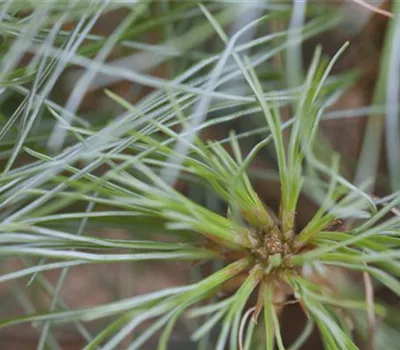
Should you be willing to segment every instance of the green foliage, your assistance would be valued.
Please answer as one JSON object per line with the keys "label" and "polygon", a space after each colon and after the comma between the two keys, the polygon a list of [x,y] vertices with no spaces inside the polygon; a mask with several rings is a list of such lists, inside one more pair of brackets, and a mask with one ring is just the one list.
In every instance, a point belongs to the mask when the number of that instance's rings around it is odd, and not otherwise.
{"label": "green foliage", "polygon": [[[357,349],[361,346],[355,339],[367,339],[368,327],[375,326],[364,322],[366,317],[383,319],[383,327],[374,329],[376,348],[395,346],[399,335],[386,320],[393,316],[389,306],[379,300],[368,300],[361,287],[350,280],[355,270],[374,280],[370,288],[386,288],[400,297],[400,215],[393,215],[400,202],[398,191],[378,200],[340,174],[340,156],[332,152],[326,160],[318,155],[319,127],[329,108],[356,78],[352,72],[330,77],[332,68],[349,43],[345,43],[329,61],[318,46],[307,71],[302,72],[299,51],[303,41],[340,23],[340,14],[325,5],[308,6],[302,25],[293,27],[294,8],[287,4],[230,4],[220,1],[199,3],[166,1],[78,2],[61,1],[33,2],[10,1],[0,5],[1,64],[0,69],[1,118],[0,143],[2,170],[0,178],[0,256],[5,261],[16,256],[24,266],[13,272],[3,270],[0,280],[23,294],[35,285],[52,299],[48,311],[34,305],[20,317],[2,313],[0,328],[33,322],[39,331],[38,349],[57,348],[58,338],[53,330],[60,324],[72,324],[85,340],[85,349],[116,349],[123,341],[129,349],[138,349],[158,335],[158,350],[166,350],[179,318],[188,320],[192,341],[201,348],[230,349],[300,349],[317,325],[325,349]],[[70,310],[61,295],[68,270],[80,265],[107,264],[124,261],[191,261],[197,279],[188,285],[155,291],[88,308]],[[267,153],[275,160],[281,197],[278,209],[257,195],[250,166],[255,159],[263,159]],[[88,114],[78,109],[88,91],[102,88],[123,80],[137,85],[142,97],[133,102],[110,90],[101,90],[102,101],[111,107],[103,112],[100,108]],[[291,296],[302,306],[308,322],[297,340],[290,346],[281,334],[279,314]],[[302,230],[295,227],[300,195],[308,196],[320,207]],[[90,34],[101,15],[111,15],[119,8],[126,14],[110,35]],[[95,234],[98,228],[125,230],[133,239],[102,238]],[[295,67],[277,67],[272,60],[285,54],[287,61],[296,56]],[[44,271],[62,269],[56,288],[49,283]],[[206,138],[208,130],[226,127],[229,131],[228,137]],[[85,324],[105,318],[104,328],[92,335]],[[241,13],[250,14],[245,23],[231,35],[227,29],[241,23]],[[154,75],[151,70],[165,63],[166,78]],[[230,295],[218,300],[219,292],[224,292],[232,281],[237,282]],[[182,183],[202,194],[197,197],[180,188]],[[108,62],[114,49],[125,57]],[[277,21],[286,28],[274,33],[271,28]],[[148,35],[157,35],[157,44],[146,42]],[[290,111],[291,118],[285,118],[281,110]],[[27,285],[14,283],[30,277]],[[245,123],[247,127],[231,127],[236,123]],[[347,223],[335,232],[334,228],[342,222]],[[216,331],[216,340],[209,335]]]}

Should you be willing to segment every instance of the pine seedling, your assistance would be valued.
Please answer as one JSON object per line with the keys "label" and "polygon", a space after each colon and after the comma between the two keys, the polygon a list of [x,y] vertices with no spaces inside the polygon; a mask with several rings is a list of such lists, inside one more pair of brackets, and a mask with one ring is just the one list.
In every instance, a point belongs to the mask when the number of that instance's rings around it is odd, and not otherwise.
{"label": "pine seedling", "polygon": [[[59,296],[63,279],[53,293],[55,302],[50,311],[0,320],[0,328],[30,322],[40,329],[39,349],[55,340],[48,328],[71,322],[86,339],[85,349],[115,349],[123,343],[127,349],[138,349],[157,336],[159,350],[165,350],[180,317],[199,327],[192,327],[191,341],[207,348],[239,350],[250,349],[300,349],[316,327],[326,349],[361,349],[360,341],[369,331],[377,334],[373,341],[380,342],[377,318],[384,319],[389,313],[389,307],[373,298],[374,287],[382,285],[400,297],[399,267],[399,250],[400,218],[394,210],[400,201],[399,193],[378,202],[340,175],[340,156],[322,160],[316,156],[316,142],[320,121],[332,95],[328,75],[347,43],[330,62],[323,58],[319,47],[316,51],[300,91],[284,91],[284,97],[293,102],[293,118],[283,123],[278,95],[265,93],[261,79],[255,70],[255,57],[242,56],[234,41],[246,30],[272,18],[265,16],[246,27],[230,40],[219,22],[206,6],[200,4],[198,8],[226,46],[224,53],[205,61],[217,63],[209,79],[198,78],[187,84],[181,83],[204,67],[204,62],[176,81],[169,82],[148,96],[142,104],[134,105],[108,90],[105,94],[126,111],[121,117],[100,129],[66,123],[65,112],[48,106],[48,111],[78,143],[54,155],[27,145],[24,133],[12,152],[0,182],[2,206],[8,213],[2,217],[0,257],[19,255],[29,266],[32,258],[40,257],[39,263],[0,276],[0,282],[8,282],[26,276],[46,286],[42,272],[89,264],[128,261],[190,262],[190,268],[198,272],[197,280],[190,284],[165,289],[89,308],[58,311],[55,304],[63,305]],[[260,115],[264,125],[255,131],[263,138],[246,155],[239,141],[245,136],[232,131],[225,140],[207,140],[199,133],[208,126],[237,118],[234,114],[209,121],[201,120],[207,114],[236,104]],[[280,205],[275,208],[259,196],[252,182],[249,166],[259,152],[267,148],[275,155],[279,175]],[[137,239],[116,240],[82,234],[88,222],[96,220],[101,223],[124,221],[134,232],[141,231]],[[303,331],[292,345],[281,334],[280,314],[294,302],[300,305],[308,321]],[[220,73],[242,75],[251,94],[245,98],[218,92],[210,81],[217,81]],[[303,229],[295,224],[300,195],[311,187],[319,208]],[[183,181],[197,186],[224,204],[224,211],[217,211],[195,201],[175,184]],[[349,294],[347,288],[358,271],[363,274],[367,292],[365,297],[356,285]],[[82,324],[104,318],[108,323],[92,337]],[[35,160],[32,164],[13,169],[13,164],[23,145],[24,152]],[[86,203],[85,211],[62,212],[71,205]],[[78,219],[78,232],[70,232],[63,223]],[[217,13],[222,22],[230,18],[231,10],[224,9]],[[232,56],[234,65],[222,69],[227,58]],[[318,29],[327,18],[322,16],[314,23]],[[212,104],[208,99],[212,97],[229,100]],[[53,136],[54,145],[62,146],[63,141]],[[303,33],[318,31],[311,24]],[[136,228],[144,222],[149,225],[143,231]],[[94,172],[100,165],[106,168],[101,174]],[[161,231],[160,239],[154,239],[153,231]],[[156,84],[143,74],[143,82]],[[288,129],[289,137],[284,138],[284,129]],[[195,104],[193,114],[187,111]]]}

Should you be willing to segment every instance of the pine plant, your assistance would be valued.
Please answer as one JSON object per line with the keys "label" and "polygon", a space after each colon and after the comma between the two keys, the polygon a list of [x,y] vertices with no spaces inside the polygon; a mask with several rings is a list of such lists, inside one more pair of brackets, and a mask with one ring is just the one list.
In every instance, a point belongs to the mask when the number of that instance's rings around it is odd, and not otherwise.
{"label": "pine plant", "polygon": [[[2,48],[0,74],[2,128],[0,132],[2,164],[0,183],[0,254],[5,262],[16,256],[24,266],[14,271],[3,270],[0,278],[26,306],[26,290],[37,284],[51,299],[49,310],[27,309],[22,317],[3,313],[0,328],[27,323],[33,324],[38,332],[38,349],[59,348],[56,330],[72,324],[85,342],[84,349],[143,349],[150,340],[158,339],[158,350],[166,349],[179,319],[187,321],[193,348],[222,350],[267,349],[300,349],[316,328],[325,349],[362,349],[366,344],[377,349],[395,349],[400,336],[395,326],[399,313],[373,293],[383,288],[400,297],[399,271],[400,197],[395,178],[388,196],[378,198],[371,195],[371,179],[355,184],[341,174],[341,157],[330,148],[320,131],[320,121],[342,115],[356,115],[357,110],[330,112],[329,107],[358,79],[354,71],[332,76],[331,70],[349,44],[345,43],[330,60],[317,47],[305,73],[302,69],[301,42],[341,23],[340,13],[325,5],[258,2],[252,5],[216,1],[200,3],[171,1],[89,2],[59,1],[37,2],[9,1],[0,5]],[[60,295],[68,272],[76,266],[140,261],[180,262],[193,272],[193,280],[187,284],[147,293],[88,308],[70,309]],[[292,345],[281,334],[280,317],[284,309],[299,303],[307,321],[303,331]],[[259,194],[254,183],[255,174],[275,179],[280,192],[279,208]],[[90,33],[97,20],[120,8],[126,12],[110,36],[101,36]],[[95,87],[102,90],[102,99],[114,108],[86,113],[77,110],[87,92]],[[145,92],[135,103],[106,87],[122,79],[138,85]],[[319,206],[305,227],[297,225],[300,196],[306,196]],[[95,233],[100,229],[124,229],[132,239],[103,238]],[[384,55],[390,55],[399,19],[391,22]],[[276,171],[263,171],[251,165],[268,156],[276,166]],[[106,59],[116,47],[131,56],[108,63]],[[165,63],[169,78],[155,76],[145,72]],[[105,318],[104,328],[93,334],[85,324]],[[45,271],[61,270],[56,286],[48,282]],[[145,43],[148,33],[164,37],[159,44]],[[61,85],[72,88],[65,101],[53,93],[64,89]],[[225,136],[210,138],[209,129],[229,130]],[[381,69],[382,85],[390,76],[390,71]],[[211,45],[219,50],[217,54],[206,51]],[[279,23],[280,31],[265,30]],[[241,24],[242,13],[252,14]],[[129,60],[144,67],[130,67]],[[232,33],[227,29],[243,24]]]}

